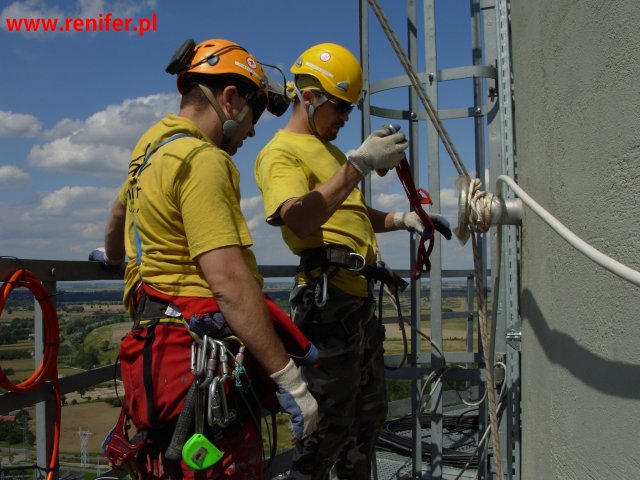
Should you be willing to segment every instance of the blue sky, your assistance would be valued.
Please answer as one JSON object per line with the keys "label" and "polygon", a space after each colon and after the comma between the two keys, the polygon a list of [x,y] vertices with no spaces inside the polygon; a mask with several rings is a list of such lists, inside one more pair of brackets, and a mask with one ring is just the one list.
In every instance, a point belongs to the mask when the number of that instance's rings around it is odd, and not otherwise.
{"label": "blue sky", "polygon": [[[103,230],[110,205],[126,173],[129,153],[141,133],[169,112],[177,113],[179,100],[174,78],[163,71],[175,49],[186,39],[226,38],[242,45],[262,61],[281,66],[290,80],[289,68],[299,53],[318,42],[339,42],[358,56],[359,38],[358,2],[354,0],[277,0],[269,3],[257,0],[135,0],[36,0],[14,1],[0,0],[0,206],[0,254],[32,259],[84,260],[92,249],[102,245]],[[242,206],[254,239],[256,255],[260,264],[294,263],[295,259],[284,246],[278,229],[265,224],[260,196],[253,177],[253,163],[258,151],[285,122],[288,112],[281,119],[265,114],[257,125],[255,137],[246,141],[234,158],[241,172]],[[436,5],[438,69],[471,64],[468,0],[437,0]],[[6,18],[97,18],[110,12],[114,18],[156,18],[156,30],[144,33],[126,32],[9,32]],[[404,73],[374,15],[370,12],[370,57],[372,82]],[[408,204],[396,175],[373,179],[373,206],[387,211],[408,210]],[[408,234],[401,232],[378,236],[383,256],[390,266],[408,268]],[[445,124],[469,171],[473,171],[473,139],[470,120],[456,120]],[[455,172],[447,155],[441,155],[442,212],[456,225]],[[451,85],[442,85],[438,100],[440,108],[466,107],[472,105],[471,83],[458,81]],[[445,244],[443,258],[444,268],[471,268],[471,246],[461,247],[455,239]],[[405,2],[382,0],[381,4],[401,42],[406,38]],[[346,152],[360,145],[360,114],[356,109],[335,143]],[[406,108],[406,90],[373,97],[372,104],[394,108]],[[383,124],[386,119],[372,119],[373,129]],[[421,162],[425,162],[426,144],[421,149]],[[417,182],[426,188],[426,176]]]}

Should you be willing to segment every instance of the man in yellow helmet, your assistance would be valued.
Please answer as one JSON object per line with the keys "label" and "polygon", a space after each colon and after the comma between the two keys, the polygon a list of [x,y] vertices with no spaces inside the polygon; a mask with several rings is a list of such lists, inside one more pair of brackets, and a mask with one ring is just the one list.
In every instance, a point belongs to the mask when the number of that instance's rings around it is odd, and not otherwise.
{"label": "man in yellow helmet", "polygon": [[[254,126],[267,106],[267,79],[260,63],[244,48],[228,40],[212,39],[196,45],[191,39],[180,47],[166,70],[178,75],[177,85],[182,97],[179,114],[167,116],[142,135],[131,156],[128,176],[112,208],[105,232],[105,263],[118,263],[127,256],[131,259],[126,266],[124,303],[134,319],[134,329],[121,343],[120,356],[127,414],[151,444],[146,453],[157,461],[138,466],[142,478],[193,478],[195,469],[204,471],[196,477],[246,479],[261,478],[262,444],[255,396],[239,393],[234,385],[247,380],[241,359],[244,347],[276,383],[279,403],[291,416],[297,440],[307,436],[316,428],[317,404],[275,330],[263,300],[262,281],[252,249],[252,239],[240,208],[239,173],[231,157],[248,137],[255,136]],[[174,436],[173,429],[195,375],[198,380],[195,426],[200,423],[192,453],[167,451]],[[207,335],[198,348],[210,347],[201,362],[207,374],[192,363],[192,334]]]}
{"label": "man in yellow helmet", "polygon": [[383,358],[384,329],[376,317],[372,291],[374,279],[380,279],[381,272],[376,268],[377,247],[375,233],[404,228],[422,233],[423,227],[416,213],[382,212],[369,208],[357,186],[371,170],[391,169],[401,161],[408,144],[402,132],[374,131],[349,158],[331,143],[344,125],[362,90],[362,74],[359,62],[348,50],[332,42],[312,46],[300,55],[291,68],[295,78],[290,88],[293,93],[293,110],[288,122],[259,153],[255,167],[256,181],[262,192],[267,223],[281,227],[284,241],[300,259],[296,285],[290,295],[293,320],[320,351],[320,366],[316,369],[302,369],[309,387],[319,404],[320,420],[317,432],[297,444],[290,479],[326,479],[331,471],[341,479],[370,479],[371,464],[376,441],[387,414]]}

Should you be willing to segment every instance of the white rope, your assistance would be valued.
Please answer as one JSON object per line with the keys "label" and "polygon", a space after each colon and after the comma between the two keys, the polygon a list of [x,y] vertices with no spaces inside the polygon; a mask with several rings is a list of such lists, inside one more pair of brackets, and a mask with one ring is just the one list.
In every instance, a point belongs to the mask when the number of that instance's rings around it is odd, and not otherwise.
{"label": "white rope", "polygon": [[439,117],[437,112],[418,76],[411,64],[408,57],[405,53],[381,7],[377,0],[367,0],[375,14],[392,47],[404,69],[418,97],[421,101],[435,129],[451,159],[454,166],[459,174],[470,177],[456,149]]}
{"label": "white rope", "polygon": [[[640,272],[633,269],[621,263],[601,252],[580,238],[565,226],[531,197],[509,176],[502,175],[497,178],[496,187],[497,196],[500,196],[500,184],[505,183],[517,196],[527,206],[562,238],[573,247],[592,261],[623,279],[635,285],[640,287]],[[480,191],[480,180],[472,179],[468,185],[466,200],[466,209],[464,217],[460,219],[460,224],[456,230],[456,235],[464,236],[465,232],[485,233],[491,227],[491,204],[494,198],[494,194]]]}
{"label": "white rope", "polygon": [[478,244],[480,234],[474,233],[472,236],[474,261],[477,289],[479,326],[481,339],[483,350],[483,358],[485,365],[485,370],[487,389],[487,401],[489,416],[489,420],[492,432],[491,435],[496,473],[496,478],[501,480],[504,478],[502,472],[502,461],[497,414],[498,408],[495,391],[495,384],[493,374],[493,360],[490,356],[493,350],[489,329],[487,323],[487,309],[486,300],[484,292],[484,284]]}
{"label": "white rope", "polygon": [[461,243],[465,244],[468,239],[470,232],[477,233],[486,233],[491,226],[491,207],[494,197],[493,193],[481,191],[481,180],[468,178],[460,175],[456,181],[457,188],[466,193],[464,207],[464,211],[459,217],[459,224],[454,230]]}
{"label": "white rope", "polygon": [[[374,0],[367,0],[376,15],[393,49],[405,70],[417,95],[421,101],[453,164],[460,176],[471,179],[458,153],[440,119],[434,106],[430,100],[424,87],[421,83],[417,74],[412,67],[378,1]],[[482,339],[485,356],[485,366],[487,379],[488,405],[490,421],[493,428],[492,442],[494,453],[497,478],[503,479],[500,446],[497,424],[497,415],[495,399],[495,386],[493,382],[493,361],[487,361],[487,356],[491,350],[488,343],[484,345],[488,335],[483,335]],[[479,266],[479,259],[476,263],[476,274],[478,303],[485,310],[479,312],[479,318],[481,325],[481,330],[487,331],[486,320],[486,302],[484,296],[484,290],[481,286],[481,270]],[[476,242],[474,238],[474,260],[479,258]]]}

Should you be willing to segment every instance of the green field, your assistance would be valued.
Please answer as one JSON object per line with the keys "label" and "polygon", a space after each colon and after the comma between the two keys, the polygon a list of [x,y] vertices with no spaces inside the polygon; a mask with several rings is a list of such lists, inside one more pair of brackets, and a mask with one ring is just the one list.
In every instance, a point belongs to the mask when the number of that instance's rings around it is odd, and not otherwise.
{"label": "green field", "polygon": [[[78,301],[58,301],[57,308],[60,322],[61,342],[58,370],[60,375],[70,375],[85,369],[110,364],[115,361],[120,340],[130,330],[130,322],[119,300],[120,292],[101,293],[101,299],[96,301],[81,297],[91,295],[92,291],[86,289],[67,295],[69,299],[79,297]],[[113,426],[120,410],[106,402],[115,396],[112,383],[92,388],[85,392],[66,395],[62,416],[61,451],[72,454],[80,451],[80,431],[89,430],[88,452],[99,452],[102,440]],[[446,351],[465,351],[467,341],[467,319],[463,317],[443,321],[443,344],[440,348]],[[33,317],[32,298],[21,302],[15,302],[0,315],[0,327],[10,325],[12,321],[29,323]],[[21,358],[0,361],[0,367],[5,371],[10,371],[9,378],[15,382],[28,378],[34,371],[34,358]],[[385,354],[402,354],[405,348],[398,322],[391,321],[385,325],[386,333]],[[442,312],[464,312],[468,309],[466,295],[443,296]],[[287,416],[277,415],[278,451],[290,449],[290,435]],[[0,346],[3,352],[26,350],[33,351],[33,338]],[[393,319],[397,313],[391,301],[385,300],[383,308],[383,318]],[[401,309],[406,319],[410,318],[410,297],[405,293],[400,299]],[[286,309],[287,291],[274,290],[269,293]],[[425,291],[421,300],[421,310],[423,315],[429,312],[430,307],[428,295]],[[430,322],[422,321],[419,329],[428,336],[432,335]],[[421,351],[430,351],[428,340],[421,339]],[[410,348],[411,330],[406,326],[407,348]],[[473,344],[477,345],[477,324],[475,326]],[[91,361],[91,365],[80,365],[75,361]],[[267,449],[267,433],[263,423],[265,443]],[[121,387],[119,393],[123,394]]]}

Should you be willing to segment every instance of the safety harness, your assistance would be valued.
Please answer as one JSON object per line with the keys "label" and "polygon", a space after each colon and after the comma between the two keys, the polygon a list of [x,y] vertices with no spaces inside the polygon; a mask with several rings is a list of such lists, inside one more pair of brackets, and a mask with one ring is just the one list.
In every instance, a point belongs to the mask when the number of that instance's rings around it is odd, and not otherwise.
{"label": "safety harness", "polygon": [[[238,412],[229,409],[226,402],[226,381],[232,377],[236,379],[235,387],[240,391],[246,388],[253,390],[253,396],[263,408],[277,410],[274,384],[254,361],[251,381],[247,378],[242,359],[249,356],[240,340],[234,336],[226,323],[215,298],[187,297],[172,296],[159,292],[144,282],[141,276],[135,294],[137,306],[132,329],[121,345],[138,342],[135,352],[130,352],[129,356],[138,366],[136,371],[142,378],[130,380],[142,384],[138,391],[143,391],[144,398],[125,398],[118,422],[103,444],[103,449],[115,471],[134,474],[145,470],[144,461],[137,461],[137,454],[143,447],[154,448],[147,437],[147,429],[162,428],[162,422],[157,411],[154,393],[153,370],[156,360],[156,329],[160,325],[185,327],[182,332],[174,331],[173,335],[189,332],[185,339],[192,347],[192,371],[195,379],[182,406],[165,458],[176,461],[182,459],[194,470],[205,470],[223,456],[202,434],[202,418],[205,413],[210,427],[226,428],[232,420],[239,418]],[[264,300],[273,322],[276,332],[290,356],[299,365],[317,365],[319,356],[317,351],[281,308],[265,293]],[[149,158],[165,145],[177,139],[193,136],[185,132],[170,137],[148,151],[134,175],[134,182],[148,165]],[[134,213],[133,224],[136,249],[136,262],[140,267],[142,260],[142,243]],[[136,415],[138,432],[132,438],[129,434],[131,414],[134,408],[142,415]],[[193,399],[199,398],[203,385],[210,388],[205,408]],[[235,356],[224,343],[229,339],[234,339],[242,346]],[[197,433],[186,440],[195,420]],[[211,363],[219,363],[220,375],[215,376],[215,367],[211,369]],[[228,370],[227,357],[235,367],[233,371]],[[124,378],[125,365],[121,356],[121,369]],[[257,384],[259,399],[251,384]],[[254,416],[250,405],[246,404],[250,415]],[[142,356],[141,365],[135,359]],[[205,358],[207,366],[206,373],[204,368]]]}
{"label": "safety harness", "polygon": [[347,247],[339,244],[331,244],[326,246],[308,249],[301,252],[298,273],[302,272],[310,284],[315,286],[315,306],[322,309],[326,304],[328,296],[328,281],[336,275],[340,269],[344,269],[356,275],[361,275],[368,281],[381,281],[381,288],[385,285],[392,290],[398,289],[402,291],[406,288],[407,283],[382,263],[375,266],[367,264],[363,256]]}

